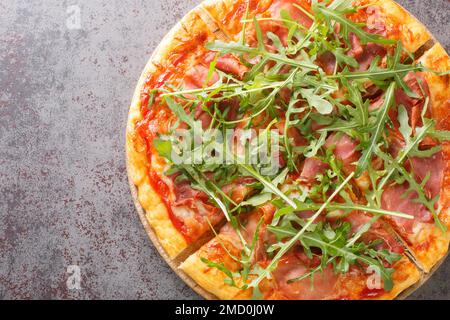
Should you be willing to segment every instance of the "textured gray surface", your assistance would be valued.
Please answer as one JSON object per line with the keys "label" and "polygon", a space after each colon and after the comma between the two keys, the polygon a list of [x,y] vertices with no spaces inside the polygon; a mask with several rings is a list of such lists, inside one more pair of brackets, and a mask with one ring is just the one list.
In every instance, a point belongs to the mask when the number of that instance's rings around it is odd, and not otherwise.
{"label": "textured gray surface", "polygon": [[[0,298],[33,298],[194,299],[199,298],[165,264],[148,239],[134,209],[127,182],[124,153],[124,131],[129,102],[141,70],[153,50],[170,27],[199,1],[193,0],[93,0],[70,0],[1,0],[0,5]],[[450,2],[443,0],[428,1],[399,1],[429,27],[446,48],[450,48],[449,23]],[[429,282],[414,294],[414,299],[450,298],[448,277],[450,270],[450,259],[440,269]],[[78,265],[81,269],[81,290],[67,290],[67,265]],[[71,14],[66,11],[69,5],[77,5],[81,10],[81,30],[67,29],[66,20]]]}

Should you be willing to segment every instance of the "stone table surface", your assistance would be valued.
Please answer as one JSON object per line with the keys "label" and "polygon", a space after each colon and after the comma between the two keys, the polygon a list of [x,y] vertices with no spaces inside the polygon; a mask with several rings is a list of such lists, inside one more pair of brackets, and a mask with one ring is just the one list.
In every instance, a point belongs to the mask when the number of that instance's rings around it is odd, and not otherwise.
{"label": "stone table surface", "polygon": [[[200,298],[173,273],[151,244],[137,216],[128,187],[124,153],[124,133],[129,103],[139,75],[151,53],[163,36],[179,19],[199,2],[195,0],[1,0],[0,5],[0,299],[32,298],[37,299],[83,298],[88,299],[196,299]],[[450,46],[450,3],[444,0],[416,1],[398,1],[422,21],[448,50]],[[450,298],[450,260],[447,260],[433,277],[411,297],[418,299]],[[79,290],[73,281],[78,271],[73,265],[79,267],[81,279]]]}

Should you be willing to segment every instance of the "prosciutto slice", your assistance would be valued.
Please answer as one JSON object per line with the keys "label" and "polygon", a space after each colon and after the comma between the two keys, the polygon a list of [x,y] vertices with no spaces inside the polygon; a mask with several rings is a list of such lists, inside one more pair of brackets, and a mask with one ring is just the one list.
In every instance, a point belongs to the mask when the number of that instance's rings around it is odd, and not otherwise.
{"label": "prosciutto slice", "polygon": [[273,276],[277,287],[278,295],[287,299],[300,300],[311,300],[332,299],[336,296],[335,287],[339,277],[333,271],[331,265],[327,266],[322,272],[318,272],[312,277],[306,277],[305,279],[291,283],[288,283],[289,280],[303,276],[310,270],[311,266],[296,254],[291,254],[282,258],[278,264],[278,266],[273,273]]}
{"label": "prosciutto slice", "polygon": [[407,192],[409,186],[405,183],[401,185],[397,184],[386,188],[382,195],[382,208],[391,211],[396,211],[412,215],[415,219],[407,219],[393,216],[390,218],[396,228],[405,233],[413,233],[413,229],[416,223],[419,222],[429,223],[433,222],[433,217],[423,204],[416,202],[417,196],[417,192]]}
{"label": "prosciutto slice", "polygon": [[349,36],[351,47],[351,48],[348,53],[349,56],[356,58],[360,58],[364,51],[364,48],[363,48],[359,39],[354,33],[350,33]]}
{"label": "prosciutto slice", "polygon": [[206,82],[209,70],[209,67],[202,64],[197,64],[190,69],[186,74],[183,83],[183,87],[186,89],[194,89],[203,87],[205,84],[209,86],[213,85],[213,84],[219,80],[217,73],[214,73],[208,83],[204,83]]}
{"label": "prosciutto slice", "polygon": [[[289,12],[290,16],[300,24],[306,27],[306,28],[310,28],[313,22],[308,16],[303,13],[303,12],[293,5],[296,1],[286,0],[274,0],[268,11],[271,17],[277,19],[281,18],[281,12],[284,10]],[[271,21],[261,21],[260,26],[263,33],[271,32],[277,35],[280,39],[283,45],[287,46],[288,30],[282,22],[273,20]],[[272,51],[276,51],[269,39],[265,40],[267,48]],[[256,43],[256,37],[248,41],[253,44]],[[297,1],[297,4],[301,6],[300,1]]]}
{"label": "prosciutto slice", "polygon": [[[287,0],[275,0],[269,9],[272,17],[276,18],[280,18],[282,9],[289,12],[290,16],[300,24],[308,28],[310,28],[313,22],[309,17],[296,7],[293,4],[297,1]],[[301,3],[297,3],[298,6],[301,6]]]}
{"label": "prosciutto slice", "polygon": [[[220,70],[226,73],[233,74],[231,75],[237,76],[238,79],[242,79],[244,75],[248,70],[248,68],[242,64],[238,58],[234,55],[230,53],[218,57],[215,67]],[[216,58],[216,53],[211,53],[206,56],[206,64],[211,62]]]}
{"label": "prosciutto slice", "polygon": [[[392,252],[401,253],[405,252],[403,246],[395,239],[393,235],[384,228],[383,224],[380,219],[371,224],[371,228],[361,236],[361,241],[368,243],[382,238],[383,243],[379,245],[379,249],[388,249]],[[359,211],[352,211],[341,220],[351,223],[351,233],[354,234],[357,232],[367,223],[374,217],[367,213]]]}
{"label": "prosciutto slice", "polygon": [[336,63],[336,59],[334,55],[330,52],[325,52],[324,54],[318,55],[316,62],[325,72],[328,76],[329,75],[333,74],[335,69]]}
{"label": "prosciutto slice", "polygon": [[354,171],[355,166],[353,162],[357,162],[360,156],[360,152],[356,150],[358,143],[347,135],[345,134],[332,134],[327,139],[325,143],[325,148],[330,148],[334,147],[333,152],[336,157],[343,162],[344,166],[344,171],[349,172]]}
{"label": "prosciutto slice", "polygon": [[370,33],[380,35],[386,38],[387,34],[386,26],[384,21],[385,19],[382,14],[379,7],[374,6],[370,6],[366,9],[367,16],[367,20],[366,25],[367,23],[365,30]]}
{"label": "prosciutto slice", "polygon": [[252,188],[247,185],[256,181],[252,178],[248,177],[240,177],[236,179],[236,180],[222,188],[222,191],[230,197],[235,203],[239,203],[243,201],[252,191]]}
{"label": "prosciutto slice", "polygon": [[428,174],[430,175],[424,187],[425,191],[430,198],[434,198],[439,194],[443,178],[444,164],[442,150],[429,157],[424,158],[416,157],[411,158],[411,163],[412,169],[416,177],[420,182],[428,176]]}
{"label": "prosciutto slice", "polygon": [[300,175],[300,179],[308,183],[312,183],[315,181],[318,174],[322,174],[325,170],[329,168],[328,164],[324,163],[320,159],[312,157],[313,158],[307,158],[305,161]]}
{"label": "prosciutto slice", "polygon": [[[404,90],[400,89],[395,89],[395,100],[398,105],[402,105],[406,108],[410,120],[410,124],[413,129],[418,125],[422,124],[421,115],[422,109],[424,105],[425,99],[424,101],[423,90],[429,97],[429,89],[427,84],[421,76],[417,74],[410,72],[405,76],[404,81],[411,91],[417,95],[417,98],[409,96]],[[428,108],[428,113],[431,108]]]}
{"label": "prosciutto slice", "polygon": [[359,71],[364,71],[368,69],[374,59],[377,57],[383,58],[386,54],[386,49],[383,47],[377,44],[369,43],[364,48],[362,52],[357,56],[356,55],[356,59],[359,64]]}

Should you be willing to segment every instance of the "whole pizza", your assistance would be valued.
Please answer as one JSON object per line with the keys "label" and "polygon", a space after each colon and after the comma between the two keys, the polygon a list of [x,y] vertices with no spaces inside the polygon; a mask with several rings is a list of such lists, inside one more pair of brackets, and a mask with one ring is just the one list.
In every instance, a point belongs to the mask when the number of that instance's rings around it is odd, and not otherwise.
{"label": "whole pizza", "polygon": [[293,0],[208,0],[186,15],[169,33],[154,52],[139,81],[130,109],[126,139],[129,178],[141,218],[151,238],[169,264],[198,292],[209,298],[232,299],[393,299],[421,283],[446,256],[450,239],[450,121],[449,56],[423,25],[392,0],[333,1]]}

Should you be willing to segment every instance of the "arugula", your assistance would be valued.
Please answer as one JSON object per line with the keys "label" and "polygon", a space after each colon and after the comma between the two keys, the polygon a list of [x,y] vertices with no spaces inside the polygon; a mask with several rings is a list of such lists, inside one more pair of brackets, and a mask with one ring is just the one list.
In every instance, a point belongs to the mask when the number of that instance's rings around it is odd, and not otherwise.
{"label": "arugula", "polygon": [[355,12],[356,10],[354,8],[341,10],[339,6],[335,7],[328,7],[322,3],[316,3],[313,5],[313,9],[319,17],[324,19],[329,25],[331,21],[336,22],[340,24],[341,33],[346,41],[349,42],[349,34],[354,33],[360,39],[363,44],[371,43],[375,43],[387,45],[393,44],[397,41],[384,38],[378,35],[367,32],[363,28],[364,24],[357,23],[350,20],[345,17],[346,14]]}
{"label": "arugula", "polygon": [[[320,249],[322,264],[299,277],[288,280],[289,283],[303,280],[326,268],[329,264],[333,264],[334,271],[338,273],[348,273],[350,265],[355,265],[361,263],[367,266],[374,266],[379,273],[383,280],[385,291],[391,290],[393,286],[393,282],[391,277],[393,269],[384,266],[383,261],[387,261],[391,264],[401,259],[401,255],[384,250],[380,251],[373,249],[379,242],[374,242],[368,245],[364,243],[350,244],[348,241],[350,234],[351,223],[345,222],[336,228],[331,227],[329,224],[318,223],[301,237],[300,242],[306,253],[311,259],[313,257],[312,248]],[[281,240],[285,238],[294,236],[295,232],[286,228],[268,227],[269,231],[277,235]]]}
{"label": "arugula", "polygon": [[374,131],[369,142],[368,146],[364,146],[365,148],[360,159],[359,159],[357,168],[356,173],[358,175],[365,169],[370,161],[376,146],[377,145],[382,133],[385,128],[389,109],[390,109],[394,100],[394,96],[395,82],[392,82],[386,92],[384,97],[384,101],[379,112],[374,129]]}
{"label": "arugula", "polygon": [[[313,20],[309,28],[302,25],[285,10],[280,11],[280,18],[261,17],[249,19],[249,4],[247,3],[242,35],[238,42],[213,41],[205,48],[218,53],[210,63],[202,88],[191,89],[178,88],[169,84],[150,91],[149,108],[157,98],[173,113],[175,119],[168,134],[162,134],[153,140],[152,147],[167,160],[168,174],[177,173],[176,183],[187,179],[193,188],[204,192],[230,223],[242,245],[242,250],[238,256],[231,255],[224,244],[220,244],[231,258],[241,266],[240,270],[229,270],[225,264],[202,258],[203,263],[224,273],[226,284],[244,289],[253,288],[254,299],[262,296],[258,284],[269,277],[285,254],[294,247],[300,248],[310,258],[317,255],[321,260],[320,265],[298,278],[290,279],[289,283],[309,278],[331,266],[336,273],[348,273],[350,266],[373,266],[380,273],[387,291],[392,288],[392,265],[400,259],[399,255],[379,247],[379,241],[364,243],[361,238],[377,220],[384,216],[390,216],[413,219],[408,213],[384,210],[381,205],[381,197],[385,186],[392,183],[408,183],[408,191],[417,195],[414,201],[420,202],[431,212],[438,227],[445,230],[436,208],[437,198],[429,199],[423,190],[429,176],[419,183],[404,166],[409,157],[428,157],[439,151],[439,147],[424,149],[419,145],[427,136],[441,141],[450,140],[450,131],[437,130],[433,121],[425,117],[429,99],[417,76],[422,95],[412,90],[405,79],[407,74],[429,70],[414,62],[411,54],[405,50],[399,42],[368,32],[365,24],[353,22],[350,18],[359,8],[353,8],[351,0],[337,0],[332,3],[312,1],[312,13],[294,3],[294,7]],[[221,132],[231,129],[259,128],[263,131],[254,139],[248,139],[249,157],[257,155],[271,142],[262,138],[275,128],[281,141],[280,159],[283,166],[273,173],[265,175],[262,163],[252,164],[236,162],[243,157],[225,143],[223,150],[227,162],[222,164],[195,161],[191,164],[175,164],[172,158],[179,150],[171,134],[182,122],[187,125],[189,135],[202,124],[196,117],[199,109],[209,117],[208,129],[217,129]],[[359,142],[358,149],[362,154],[356,163],[356,171],[350,173],[325,142],[331,134],[346,134]],[[387,53],[385,58],[376,57],[367,70],[361,70],[357,60],[349,55],[351,33],[364,44],[374,43],[385,46]],[[245,226],[245,217],[256,212],[267,203],[272,203],[277,209],[271,222],[267,224],[261,217],[251,243],[247,243],[241,231]],[[421,126],[411,127],[406,108],[395,104],[395,90],[402,90],[412,99],[425,100],[422,112]],[[324,216],[326,220],[338,218],[354,211],[369,213],[373,217],[351,235],[349,223],[332,224],[325,222],[317,222],[319,216]],[[246,185],[251,191],[240,203],[223,191],[225,186],[234,183],[239,176],[252,177],[256,182]],[[235,56],[249,69],[242,78],[219,70],[219,59],[228,54]],[[260,228],[264,225],[278,240],[264,248],[269,260],[268,265],[262,265],[255,258],[256,244],[260,242]],[[318,172],[311,183],[304,183],[300,174],[305,159],[313,156],[328,166],[323,172]],[[386,151],[388,134],[396,125],[404,143],[395,159]],[[273,23],[286,28],[287,36],[282,38],[271,32],[263,33],[260,21]],[[384,92],[382,106],[374,110],[369,108],[374,99],[368,89],[374,86],[378,92]],[[334,71],[327,75],[320,65],[324,55],[335,58]],[[251,45],[245,40],[249,32],[254,32],[257,42]],[[298,214],[307,211],[314,211],[310,219],[301,219]],[[393,107],[399,118],[391,120]],[[206,144],[219,143],[210,136]],[[357,189],[361,180],[366,184],[366,188]],[[213,78],[219,78],[215,84],[208,85]],[[305,139],[301,142],[297,141],[297,134]]]}

